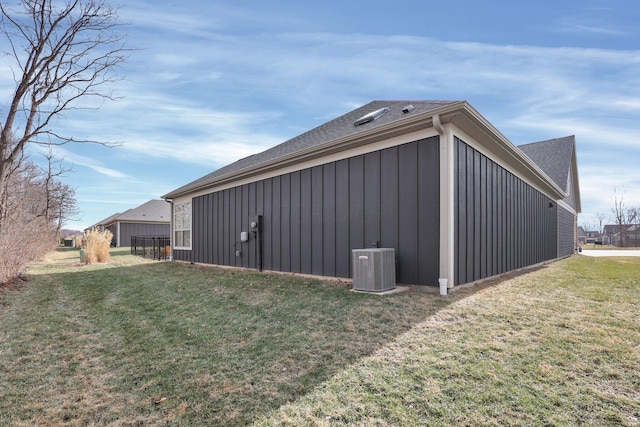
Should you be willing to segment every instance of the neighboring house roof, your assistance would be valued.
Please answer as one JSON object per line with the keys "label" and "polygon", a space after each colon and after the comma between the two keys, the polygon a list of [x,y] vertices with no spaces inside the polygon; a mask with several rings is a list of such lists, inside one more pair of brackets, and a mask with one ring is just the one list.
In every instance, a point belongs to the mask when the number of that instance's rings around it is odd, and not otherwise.
{"label": "neighboring house roof", "polygon": [[171,209],[170,204],[163,200],[151,200],[135,208],[130,209],[122,213],[116,213],[95,224],[89,228],[100,226],[108,226],[117,222],[135,222],[170,223],[171,215]]}
{"label": "neighboring house roof", "polygon": [[121,213],[115,213],[104,219],[98,222],[87,228],[87,229],[91,229],[96,227],[105,226],[112,223]]}
{"label": "neighboring house roof", "polygon": [[586,233],[583,227],[582,226],[578,226],[578,236],[581,237],[585,237],[586,235]]}
{"label": "neighboring house roof", "polygon": [[[571,189],[570,173],[573,173],[574,185],[574,191],[578,192],[577,178],[577,170],[575,154],[575,136],[570,136],[520,145],[518,147],[530,158],[566,193],[570,193]],[[579,192],[575,195],[577,199],[576,204],[578,212],[580,211],[580,199]]]}
{"label": "neighboring house roof", "polygon": [[[377,100],[367,104],[278,145],[259,153],[234,162],[162,196],[166,200],[226,183],[252,177],[259,174],[276,170],[301,162],[318,158],[349,149],[450,122],[456,122],[463,130],[474,133],[477,128],[482,128],[482,136],[503,158],[508,158],[530,178],[546,188],[550,193],[564,197],[567,191],[550,179],[536,163],[510,142],[472,107],[465,101],[383,101]],[[365,120],[370,113],[378,116],[372,120]]]}

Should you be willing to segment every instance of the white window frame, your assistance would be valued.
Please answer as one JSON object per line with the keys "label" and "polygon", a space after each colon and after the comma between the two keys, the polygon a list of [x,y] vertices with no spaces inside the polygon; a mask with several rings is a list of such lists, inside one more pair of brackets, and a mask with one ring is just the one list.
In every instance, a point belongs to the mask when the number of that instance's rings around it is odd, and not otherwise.
{"label": "white window frame", "polygon": [[174,204],[173,221],[173,232],[174,248],[179,249],[192,249],[192,205],[191,200],[187,202],[179,203]]}

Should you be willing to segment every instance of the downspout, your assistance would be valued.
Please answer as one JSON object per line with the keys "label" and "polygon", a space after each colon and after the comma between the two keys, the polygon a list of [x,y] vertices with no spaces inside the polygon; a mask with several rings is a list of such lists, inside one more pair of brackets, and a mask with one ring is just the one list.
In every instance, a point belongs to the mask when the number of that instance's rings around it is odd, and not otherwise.
{"label": "downspout", "polygon": [[454,217],[455,208],[454,201],[454,185],[455,181],[454,176],[454,147],[452,134],[449,125],[443,125],[439,113],[432,117],[433,128],[439,133],[440,169],[440,189],[439,193],[440,201],[440,231],[439,246],[440,250],[439,263],[439,286],[441,295],[447,295],[447,290],[454,287],[454,279],[455,235],[454,228],[455,224]]}

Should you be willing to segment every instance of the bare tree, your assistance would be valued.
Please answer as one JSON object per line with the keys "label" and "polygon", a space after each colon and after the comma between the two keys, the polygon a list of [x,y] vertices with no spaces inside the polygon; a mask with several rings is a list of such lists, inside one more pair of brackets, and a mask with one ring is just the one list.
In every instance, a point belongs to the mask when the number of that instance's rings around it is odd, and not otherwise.
{"label": "bare tree", "polygon": [[44,192],[44,209],[42,214],[47,220],[56,224],[56,233],[58,235],[65,221],[75,218],[79,213],[76,203],[75,194],[75,189],[61,182],[60,178],[72,170],[64,167],[63,163],[63,159],[56,158],[49,146],[49,150],[43,154],[47,162],[46,169],[42,169],[42,185]]}
{"label": "bare tree", "polygon": [[639,218],[640,212],[638,208],[632,207],[627,207],[624,202],[624,194],[618,195],[616,189],[614,189],[614,207],[611,209],[619,237],[619,246],[626,246],[627,242],[627,233],[630,226],[636,223]]}
{"label": "bare tree", "polygon": [[602,233],[604,232],[603,223],[608,217],[608,215],[604,213],[600,213],[596,214],[596,216],[598,218],[599,226],[599,232]]}
{"label": "bare tree", "polygon": [[19,169],[26,144],[59,145],[71,142],[91,142],[107,145],[118,145],[113,143],[76,139],[70,135],[62,135],[54,129],[55,118],[70,110],[92,107],[81,102],[94,97],[100,100],[115,99],[109,85],[118,80],[116,69],[126,58],[130,50],[125,47],[123,37],[116,32],[119,26],[117,9],[111,7],[103,0],[21,0],[15,9],[8,7],[5,2],[0,2],[0,32],[8,42],[5,56],[11,59],[13,75],[16,85],[0,126],[0,230],[7,215],[9,177]]}

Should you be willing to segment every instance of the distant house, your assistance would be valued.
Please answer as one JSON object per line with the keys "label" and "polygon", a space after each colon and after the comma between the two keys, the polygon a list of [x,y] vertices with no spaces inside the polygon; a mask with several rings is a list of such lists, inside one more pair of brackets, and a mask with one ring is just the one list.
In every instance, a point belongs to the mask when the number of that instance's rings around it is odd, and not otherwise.
{"label": "distant house", "polygon": [[610,224],[605,226],[604,230],[609,239],[611,245],[622,247],[640,247],[640,224],[617,225],[617,224],[612,225]]}
{"label": "distant house", "polygon": [[573,254],[577,243],[576,218],[581,209],[574,136],[515,147],[466,101],[374,101],[277,146],[224,167],[162,196],[172,204],[173,256],[175,260],[350,278],[353,272],[351,250],[376,247],[395,249],[397,284],[438,285],[440,279],[446,279],[449,286],[460,285]]}
{"label": "distant house", "polygon": [[579,226],[577,230],[577,234],[578,244],[586,244],[586,233],[583,227],[581,226]]}
{"label": "distant house", "polygon": [[584,243],[591,244],[602,244],[602,234],[598,231],[585,231],[585,236],[586,242]]}
{"label": "distant house", "polygon": [[112,246],[130,246],[132,236],[170,236],[171,205],[163,200],[151,200],[135,208],[130,209],[122,213],[116,213],[93,225],[89,229],[96,227],[110,230],[113,235]]}

